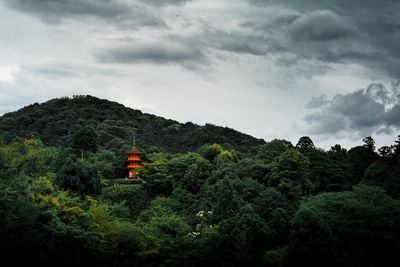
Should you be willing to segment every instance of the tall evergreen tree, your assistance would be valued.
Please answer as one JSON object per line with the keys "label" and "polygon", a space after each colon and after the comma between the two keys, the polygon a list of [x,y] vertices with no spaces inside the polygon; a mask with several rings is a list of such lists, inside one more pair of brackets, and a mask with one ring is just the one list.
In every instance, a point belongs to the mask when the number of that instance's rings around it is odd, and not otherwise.
{"label": "tall evergreen tree", "polygon": [[73,125],[70,130],[69,133],[68,140],[69,146],[75,150],[75,152],[80,154],[82,161],[84,158],[84,153],[87,152],[96,152],[97,150],[97,138],[94,127],[88,126]]}

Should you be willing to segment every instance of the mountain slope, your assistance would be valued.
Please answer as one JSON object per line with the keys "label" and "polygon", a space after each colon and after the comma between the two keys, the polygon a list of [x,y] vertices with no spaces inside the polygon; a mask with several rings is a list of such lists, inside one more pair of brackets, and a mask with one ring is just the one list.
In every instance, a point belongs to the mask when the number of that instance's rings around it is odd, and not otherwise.
{"label": "mountain slope", "polygon": [[163,151],[176,153],[195,150],[206,143],[210,144],[215,142],[240,151],[247,151],[250,147],[265,143],[264,141],[228,128],[208,124],[201,126],[188,122],[184,124],[154,115],[143,113],[139,110],[128,108],[118,103],[90,96],[76,96],[72,98],[64,97],[50,100],[41,104],[35,103],[14,112],[7,113],[0,117],[0,132],[4,135],[10,135],[24,137],[30,137],[34,135],[42,139],[45,144],[55,146],[65,146],[69,129],[73,124],[90,125],[94,127],[98,136],[98,143],[101,148],[121,152],[131,147],[133,131],[136,133],[138,146],[144,149],[153,151],[159,149]]}

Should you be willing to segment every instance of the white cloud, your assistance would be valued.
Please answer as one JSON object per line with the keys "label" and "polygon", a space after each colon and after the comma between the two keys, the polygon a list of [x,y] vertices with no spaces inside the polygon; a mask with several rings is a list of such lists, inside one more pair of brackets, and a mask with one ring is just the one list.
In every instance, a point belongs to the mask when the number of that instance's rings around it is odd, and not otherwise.
{"label": "white cloud", "polygon": [[8,66],[1,66],[0,64],[0,81],[2,82],[13,83],[15,80],[15,73],[18,72],[19,68],[18,66],[12,66],[14,65]]}

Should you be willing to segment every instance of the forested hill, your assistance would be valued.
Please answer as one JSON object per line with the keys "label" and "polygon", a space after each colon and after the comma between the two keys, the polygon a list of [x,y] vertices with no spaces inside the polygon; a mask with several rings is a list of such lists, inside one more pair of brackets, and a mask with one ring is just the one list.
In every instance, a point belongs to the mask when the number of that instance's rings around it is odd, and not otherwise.
{"label": "forested hill", "polygon": [[216,143],[241,151],[247,151],[251,147],[265,143],[264,141],[231,129],[208,124],[201,126],[188,122],[183,124],[176,121],[149,114],[143,113],[139,110],[128,108],[118,103],[89,96],[75,96],[71,98],[66,97],[53,99],[40,104],[34,103],[17,111],[4,114],[0,119],[0,132],[12,138],[16,135],[20,137],[29,137],[34,136],[41,139],[45,144],[53,146],[66,146],[68,133],[72,125],[91,125],[95,130],[98,137],[97,141],[100,148],[111,150],[115,152],[121,152],[131,147],[133,131],[137,136],[137,145],[147,151],[160,150],[171,153],[194,151],[204,144]]}

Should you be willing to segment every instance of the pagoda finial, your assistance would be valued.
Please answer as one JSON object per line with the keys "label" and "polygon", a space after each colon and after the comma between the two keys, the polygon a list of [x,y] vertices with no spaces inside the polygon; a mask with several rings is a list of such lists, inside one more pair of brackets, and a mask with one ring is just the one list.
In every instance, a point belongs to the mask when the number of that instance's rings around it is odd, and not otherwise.
{"label": "pagoda finial", "polygon": [[134,131],[133,136],[133,147],[137,146],[136,145],[136,136]]}

